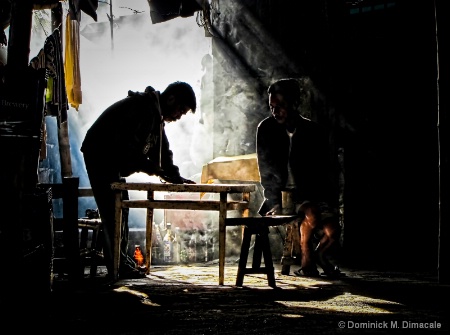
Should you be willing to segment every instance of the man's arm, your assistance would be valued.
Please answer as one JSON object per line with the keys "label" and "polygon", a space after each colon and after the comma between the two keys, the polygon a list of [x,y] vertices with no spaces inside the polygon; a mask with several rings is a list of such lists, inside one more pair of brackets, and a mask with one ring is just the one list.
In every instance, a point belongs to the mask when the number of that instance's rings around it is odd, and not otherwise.
{"label": "man's arm", "polygon": [[260,124],[257,129],[256,138],[256,147],[257,159],[260,176],[260,181],[264,191],[264,196],[266,200],[265,206],[268,210],[274,208],[276,205],[281,206],[281,191],[278,179],[279,179],[273,171],[275,162],[271,159],[270,144],[271,137],[266,133],[264,126]]}
{"label": "man's arm", "polygon": [[195,184],[195,182],[191,180],[181,177],[178,166],[173,163],[173,153],[169,147],[169,142],[166,135],[164,130],[162,131],[161,160],[161,165],[162,173],[158,175],[167,182],[175,184]]}

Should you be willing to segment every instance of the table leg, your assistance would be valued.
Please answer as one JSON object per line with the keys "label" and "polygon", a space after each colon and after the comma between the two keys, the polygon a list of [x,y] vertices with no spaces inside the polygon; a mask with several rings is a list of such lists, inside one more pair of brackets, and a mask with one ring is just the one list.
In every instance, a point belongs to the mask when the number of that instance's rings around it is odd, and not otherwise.
{"label": "table leg", "polygon": [[151,259],[152,237],[153,232],[152,231],[153,227],[152,222],[153,224],[153,209],[149,208],[147,208],[146,227],[146,248],[145,255],[146,275],[150,274]]}
{"label": "table leg", "polygon": [[115,202],[115,229],[113,247],[113,276],[114,280],[118,280],[119,278],[120,252],[121,237],[122,229],[121,230],[122,223],[122,191],[116,191]]}
{"label": "table leg", "polygon": [[[152,233],[153,225],[153,219],[154,209],[152,208],[147,208],[146,225],[146,250],[145,254],[146,266],[146,275],[150,275],[151,259],[152,237],[153,231]],[[154,192],[152,191],[148,191],[147,194],[147,199],[149,200],[153,200],[154,198]]]}
{"label": "table leg", "polygon": [[226,236],[226,227],[225,225],[227,213],[227,192],[220,192],[219,219],[219,285],[224,285],[224,274],[225,258]]}
{"label": "table leg", "polygon": [[249,210],[250,202],[250,192],[244,192],[242,196],[243,198],[242,200],[247,202],[248,204],[247,208],[243,210],[242,214],[240,215],[243,217],[247,217],[249,216],[250,208]]}

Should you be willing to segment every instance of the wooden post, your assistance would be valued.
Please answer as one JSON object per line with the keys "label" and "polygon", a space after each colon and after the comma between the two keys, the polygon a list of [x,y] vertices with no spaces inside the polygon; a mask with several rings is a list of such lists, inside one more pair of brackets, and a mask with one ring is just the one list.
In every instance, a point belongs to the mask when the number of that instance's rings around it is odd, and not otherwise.
{"label": "wooden post", "polygon": [[77,283],[82,277],[82,272],[80,266],[79,238],[78,225],[78,199],[79,177],[67,177],[62,179],[63,185],[63,211],[64,225],[63,230],[64,248],[68,266],[69,280],[73,283]]}
{"label": "wooden post", "polygon": [[[146,225],[146,244],[145,249],[146,247],[145,257],[146,271],[146,275],[150,274],[151,260],[152,243],[153,229],[153,225],[154,209],[152,208],[147,208]],[[148,191],[147,194],[147,199],[153,201],[154,199],[154,191]]]}
{"label": "wooden post", "polygon": [[[65,122],[61,122],[60,126],[58,129],[58,138],[60,158],[61,172],[61,176],[63,180],[66,177],[72,177],[72,170],[70,150],[69,131],[68,120]],[[57,6],[51,10],[52,26],[52,31],[61,27],[62,26],[63,16],[62,5],[60,1]],[[61,45],[63,45],[62,42],[61,40]],[[62,36],[62,34],[59,35]]]}
{"label": "wooden post", "polygon": [[110,24],[111,42],[111,49],[113,52],[114,48],[114,41],[113,37],[114,23],[114,19],[112,5],[112,0],[110,0]]}
{"label": "wooden post", "polygon": [[219,285],[224,285],[224,274],[226,242],[226,228],[225,221],[227,214],[227,192],[221,192],[220,195],[219,223]]}
{"label": "wooden post", "polygon": [[112,256],[113,258],[113,279],[118,281],[119,277],[120,256],[122,233],[122,223],[123,225],[122,218],[123,218],[122,213],[122,193],[120,190],[116,190],[115,199],[115,227]]}

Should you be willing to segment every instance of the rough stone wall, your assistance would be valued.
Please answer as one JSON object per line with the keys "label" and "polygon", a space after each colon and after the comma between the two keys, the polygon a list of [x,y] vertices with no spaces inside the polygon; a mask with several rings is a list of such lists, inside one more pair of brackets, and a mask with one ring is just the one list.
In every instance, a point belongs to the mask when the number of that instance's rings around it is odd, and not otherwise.
{"label": "rough stone wall", "polygon": [[[324,4],[320,1],[286,1],[282,7],[270,1],[234,1],[220,2],[220,16],[213,23],[216,35],[213,39],[215,98],[215,155],[237,155],[255,152],[255,133],[257,124],[269,114],[266,91],[270,83],[283,77],[306,78],[305,82],[308,89],[308,102],[312,102],[323,109],[326,103],[318,101],[324,97],[314,82],[316,76],[319,81],[320,61],[313,55],[321,53],[317,49],[317,43],[312,41],[320,40],[322,50],[324,41],[316,37],[323,32],[316,29],[303,31],[299,23],[308,18],[308,22],[301,24],[305,26],[311,22],[316,22],[313,17],[319,18],[323,21],[323,8],[313,8],[312,4]],[[315,110],[305,105],[304,111],[306,116],[324,121],[320,114],[325,115],[329,113],[322,110]]]}

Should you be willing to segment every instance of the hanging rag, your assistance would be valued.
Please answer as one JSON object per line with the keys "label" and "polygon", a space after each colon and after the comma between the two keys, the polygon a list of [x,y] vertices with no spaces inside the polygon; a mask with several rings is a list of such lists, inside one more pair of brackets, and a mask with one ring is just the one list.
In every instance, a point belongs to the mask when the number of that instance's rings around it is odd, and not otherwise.
{"label": "hanging rag", "polygon": [[81,80],[80,69],[80,51],[79,24],[78,20],[71,18],[71,15],[67,15],[66,18],[65,45],[65,57],[64,61],[65,79],[65,84],[66,86],[68,103],[78,111],[79,106],[82,102]]}
{"label": "hanging rag", "polygon": [[45,54],[47,58],[52,60],[53,65],[53,69],[56,75],[55,77],[50,76],[48,81],[47,90],[46,106],[47,114],[48,115],[56,116],[58,127],[63,123],[67,121],[67,113],[68,107],[67,94],[65,84],[64,64],[63,63],[61,40],[61,35],[59,29],[55,29],[53,33],[49,36],[47,38],[44,45]]}

